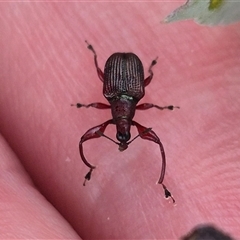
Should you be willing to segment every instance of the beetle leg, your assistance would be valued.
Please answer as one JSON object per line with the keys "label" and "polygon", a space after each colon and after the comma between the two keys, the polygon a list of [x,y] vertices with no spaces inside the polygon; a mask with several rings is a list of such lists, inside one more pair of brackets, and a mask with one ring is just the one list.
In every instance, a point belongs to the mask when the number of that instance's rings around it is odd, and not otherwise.
{"label": "beetle leg", "polygon": [[89,45],[87,46],[89,50],[93,52],[94,56],[94,61],[97,71],[98,76],[101,81],[104,82],[104,75],[101,69],[99,68],[97,60],[97,56],[96,52],[91,44],[89,44],[85,39],[85,42]]}
{"label": "beetle leg", "polygon": [[148,71],[150,75],[144,80],[144,85],[145,87],[150,84],[151,81],[153,77],[153,73],[152,68],[157,62],[157,57],[156,59],[152,61]]}
{"label": "beetle leg", "polygon": [[162,167],[160,177],[158,181],[158,183],[162,185],[165,193],[165,197],[167,198],[169,197],[173,200],[173,204],[175,201],[170,192],[163,183],[164,178],[165,174],[166,166],[166,161],[165,152],[162,144],[159,138],[154,131],[151,130],[151,128],[147,128],[134,121],[132,121],[132,125],[136,126],[137,129],[140,137],[143,139],[155,142],[156,143],[159,145],[162,158]]}
{"label": "beetle leg", "polygon": [[168,109],[169,110],[173,110],[175,108],[179,108],[181,107],[171,105],[162,107],[157,105],[155,105],[151,103],[144,103],[139,105],[138,106],[137,104],[136,109],[141,110],[146,110],[154,107],[160,110]]}
{"label": "beetle leg", "polygon": [[79,151],[81,158],[85,165],[89,167],[90,169],[90,171],[86,174],[84,183],[82,184],[85,186],[86,181],[91,179],[91,176],[93,169],[97,168],[96,167],[90,164],[86,159],[83,153],[83,148],[82,143],[86,141],[94,138],[98,138],[101,137],[101,133],[100,135],[99,132],[104,133],[105,130],[108,125],[113,123],[113,121],[112,119],[90,129],[82,136],[80,141],[79,144]]}
{"label": "beetle leg", "polygon": [[150,129],[152,128],[147,128],[134,121],[132,121],[132,125],[135,125],[139,133],[139,136],[143,139],[155,142],[156,143],[159,145],[162,158],[162,168],[160,177],[158,183],[161,184],[162,184],[164,178],[166,166],[166,161],[165,152],[162,144],[159,138],[155,133],[155,132]]}
{"label": "beetle leg", "polygon": [[71,104],[71,106],[76,106],[77,108],[86,107],[86,108],[93,107],[99,109],[107,109],[111,108],[111,106],[107,104],[98,102],[94,102],[96,103],[91,103],[86,105],[84,104],[79,103],[75,104]]}

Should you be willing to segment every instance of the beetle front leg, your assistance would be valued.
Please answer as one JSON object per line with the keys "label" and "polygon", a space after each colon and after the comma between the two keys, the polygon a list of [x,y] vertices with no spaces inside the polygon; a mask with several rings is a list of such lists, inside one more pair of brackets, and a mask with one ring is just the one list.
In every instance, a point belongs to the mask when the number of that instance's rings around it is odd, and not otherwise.
{"label": "beetle front leg", "polygon": [[166,161],[165,152],[162,144],[159,138],[154,131],[151,130],[151,128],[147,128],[134,121],[132,121],[132,125],[136,126],[137,129],[140,137],[143,139],[155,142],[156,143],[159,145],[162,158],[162,167],[160,177],[158,181],[158,183],[162,185],[165,193],[165,197],[167,198],[170,197],[173,201],[174,204],[175,202],[175,201],[171,194],[171,193],[163,183],[164,178],[165,174],[166,166]]}
{"label": "beetle front leg", "polygon": [[91,107],[99,109],[107,109],[111,108],[111,106],[107,104],[98,102],[94,102],[94,103],[87,104],[87,105],[79,103],[73,104],[70,105],[72,106],[76,106],[78,108],[84,107],[88,108]]}
{"label": "beetle front leg", "polygon": [[113,123],[113,121],[112,119],[105,122],[100,125],[94,127],[90,129],[82,136],[80,141],[79,144],[79,151],[81,158],[85,165],[89,167],[90,169],[90,171],[86,174],[84,183],[82,184],[85,186],[87,180],[89,181],[91,178],[91,176],[93,169],[97,168],[96,167],[90,164],[86,159],[83,153],[83,148],[82,144],[86,141],[94,138],[98,138],[102,136],[101,132],[102,133],[104,133],[105,130],[108,125]]}
{"label": "beetle front leg", "polygon": [[140,104],[136,106],[136,109],[141,110],[146,110],[152,108],[156,108],[160,110],[168,109],[169,110],[173,110],[174,108],[178,108],[178,109],[181,107],[171,105],[162,107],[157,105],[155,105],[151,103],[142,103],[144,104]]}

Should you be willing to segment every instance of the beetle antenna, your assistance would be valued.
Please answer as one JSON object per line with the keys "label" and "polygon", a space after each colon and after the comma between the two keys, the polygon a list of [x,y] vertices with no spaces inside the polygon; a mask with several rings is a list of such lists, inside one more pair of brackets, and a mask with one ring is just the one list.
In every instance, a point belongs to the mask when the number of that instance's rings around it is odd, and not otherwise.
{"label": "beetle antenna", "polygon": [[140,133],[136,136],[130,141],[127,143],[128,145],[133,142],[136,138],[140,137],[145,134],[149,132],[149,130],[150,132],[152,128],[147,128],[142,132]]}
{"label": "beetle antenna", "polygon": [[99,136],[100,136],[104,137],[118,145],[120,144],[109,137],[99,130],[96,132]]}
{"label": "beetle antenna", "polygon": [[[152,128],[148,128],[146,129],[142,132],[140,133],[136,136],[130,141],[125,144],[128,145],[133,142],[136,138],[140,137],[145,134],[149,132],[149,130],[150,132]],[[111,138],[109,137],[99,130],[96,132],[99,136],[100,136],[104,137],[116,144],[119,145],[121,144],[115,141]]]}

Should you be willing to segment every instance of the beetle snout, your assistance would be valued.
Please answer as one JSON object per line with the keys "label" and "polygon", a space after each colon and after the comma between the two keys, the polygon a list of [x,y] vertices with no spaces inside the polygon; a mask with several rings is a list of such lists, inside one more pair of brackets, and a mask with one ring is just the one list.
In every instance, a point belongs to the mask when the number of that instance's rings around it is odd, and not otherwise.
{"label": "beetle snout", "polygon": [[119,148],[118,148],[120,152],[121,152],[127,149],[128,147],[128,143],[120,143],[119,146]]}
{"label": "beetle snout", "polygon": [[120,133],[122,132],[117,132],[116,136],[117,140],[121,143],[126,143],[131,137],[131,136],[130,132]]}

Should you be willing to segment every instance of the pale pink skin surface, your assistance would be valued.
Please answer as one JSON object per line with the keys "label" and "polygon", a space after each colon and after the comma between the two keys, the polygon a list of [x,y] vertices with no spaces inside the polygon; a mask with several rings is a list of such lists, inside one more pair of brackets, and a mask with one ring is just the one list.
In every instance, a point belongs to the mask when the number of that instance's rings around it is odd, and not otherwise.
{"label": "pale pink skin surface", "polygon": [[[239,42],[240,32],[239,24],[223,27],[210,28],[197,25],[191,21],[165,25],[159,22],[180,4],[163,2],[149,3],[86,3],[2,3],[0,10],[1,83],[0,106],[0,129],[3,135],[1,140],[2,156],[1,162],[0,221],[1,229],[0,238],[79,238],[92,239],[96,238],[109,239],[177,239],[199,223],[212,223],[238,238],[240,237],[240,182],[239,178],[240,164],[239,122],[240,116],[240,46]],[[167,172],[164,181],[175,197],[177,205],[173,205],[170,200],[164,201],[162,187],[156,184],[160,173],[161,161],[158,145],[139,138],[124,152],[120,153],[114,144],[103,138],[92,140],[84,145],[85,154],[88,160],[98,166],[86,187],[81,186],[88,169],[82,162],[78,152],[78,141],[87,130],[111,118],[110,111],[93,109],[77,109],[69,105],[73,103],[107,102],[102,95],[102,84],[97,76],[93,61],[93,54],[86,48],[85,38],[94,46],[102,69],[107,58],[114,52],[134,52],[140,57],[145,68],[145,76],[152,60],[158,56],[158,64],[153,68],[154,78],[146,90],[145,98],[141,102],[150,102],[163,106],[173,104],[182,108],[173,111],[152,109],[136,112],[135,121],[147,127],[152,127],[162,140],[167,156]],[[115,126],[110,126],[105,133],[115,139]],[[136,136],[136,130],[132,127],[132,136]],[[9,142],[9,148],[3,138]],[[31,177],[36,187],[30,182]],[[58,210],[56,211],[47,200]]]}

